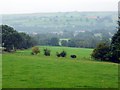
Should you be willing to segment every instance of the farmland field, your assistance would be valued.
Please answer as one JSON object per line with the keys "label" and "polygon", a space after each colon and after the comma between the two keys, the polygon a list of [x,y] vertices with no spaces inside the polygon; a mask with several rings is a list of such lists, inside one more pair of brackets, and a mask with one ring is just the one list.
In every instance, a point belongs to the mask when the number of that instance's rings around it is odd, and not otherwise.
{"label": "farmland field", "polygon": [[[40,50],[41,50],[40,54],[36,55],[31,55],[31,49],[25,50],[18,50],[17,52],[13,53],[7,53],[3,54],[2,59],[2,69],[3,73],[2,80],[2,87],[5,88],[117,88],[118,86],[118,64],[107,62],[105,62],[95,61],[90,58],[90,55],[92,51],[92,49],[77,48],[61,47],[54,47],[44,46],[40,46]],[[67,52],[67,56],[66,58],[56,57],[55,53],[61,51],[64,50]],[[51,50],[51,56],[44,56],[43,53],[43,48],[47,48],[46,47]],[[77,57],[76,59],[72,59],[71,60],[70,55],[73,54],[77,55]]]}

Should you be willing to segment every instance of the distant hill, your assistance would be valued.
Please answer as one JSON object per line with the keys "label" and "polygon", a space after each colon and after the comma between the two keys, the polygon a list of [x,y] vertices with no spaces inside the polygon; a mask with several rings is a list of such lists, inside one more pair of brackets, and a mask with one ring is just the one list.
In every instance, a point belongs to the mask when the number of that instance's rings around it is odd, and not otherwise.
{"label": "distant hill", "polygon": [[69,31],[83,31],[81,32],[88,31],[102,31],[107,30],[112,33],[113,32],[114,32],[117,26],[117,12],[59,12],[57,13],[44,13],[26,14],[22,14],[4,15],[2,17],[2,24],[6,24],[14,27],[17,31],[22,32],[33,33],[45,33],[52,32]]}

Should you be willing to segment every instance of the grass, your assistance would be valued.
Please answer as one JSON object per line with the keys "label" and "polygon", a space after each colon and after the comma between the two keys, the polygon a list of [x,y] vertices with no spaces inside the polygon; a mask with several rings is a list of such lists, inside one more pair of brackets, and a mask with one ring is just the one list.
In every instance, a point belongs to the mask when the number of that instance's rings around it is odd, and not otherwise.
{"label": "grass", "polygon": [[[0,52],[0,89],[2,89],[2,54]],[[0,49],[0,51],[1,51],[1,50]]]}
{"label": "grass", "polygon": [[[3,54],[3,65],[2,87],[5,88],[117,88],[118,86],[118,64],[106,62],[95,61],[89,58],[92,51],[92,49],[77,48],[59,47],[53,47],[45,46],[47,47],[42,46],[40,47],[41,53],[38,55],[33,55],[35,56],[30,55],[31,49],[25,50],[20,50],[15,53],[9,53]],[[67,57],[65,58],[59,58],[55,56],[56,51],[61,51],[63,50],[67,51]],[[51,50],[51,54],[50,58],[49,56],[47,57],[43,55],[43,48],[47,48],[46,47],[50,49]],[[77,56],[77,58],[76,59],[72,59],[68,56],[71,54],[76,54]]]}

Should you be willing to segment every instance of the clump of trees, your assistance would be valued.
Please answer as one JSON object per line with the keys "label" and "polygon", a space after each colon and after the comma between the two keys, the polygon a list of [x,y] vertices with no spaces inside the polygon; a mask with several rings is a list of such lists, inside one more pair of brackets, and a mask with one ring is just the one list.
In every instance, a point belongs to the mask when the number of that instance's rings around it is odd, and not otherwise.
{"label": "clump of trees", "polygon": [[118,30],[116,34],[112,37],[112,40],[110,46],[106,46],[106,44],[99,44],[93,51],[92,56],[94,59],[98,59],[99,61],[99,59],[104,61],[108,60],[107,61],[115,62],[116,63],[120,63],[120,18],[119,16],[118,25]]}
{"label": "clump of trees", "polygon": [[[59,35],[50,33],[38,34],[34,36],[38,42],[39,45],[43,45],[56,46],[64,46],[71,47],[90,48],[95,48],[98,43],[101,42],[108,42],[109,45],[110,43],[110,39],[108,38],[111,38],[111,35],[109,35],[108,30],[97,30],[99,31],[93,30],[92,32],[88,31],[83,32],[85,33],[80,32],[76,33],[76,35],[73,34],[76,32],[71,32],[69,29],[67,32],[63,32],[63,34]],[[112,33],[114,33],[113,31]]]}
{"label": "clump of trees", "polygon": [[36,54],[40,53],[39,47],[34,46],[33,48],[32,46],[32,53],[30,54],[34,55],[38,55]]}
{"label": "clump of trees", "polygon": [[26,49],[31,47],[37,44],[36,43],[36,42],[32,37],[25,33],[20,33],[18,32],[13,28],[7,25],[0,25],[0,34],[2,37],[2,47],[6,48],[5,49],[5,51],[12,52],[10,51],[15,51],[17,49]]}

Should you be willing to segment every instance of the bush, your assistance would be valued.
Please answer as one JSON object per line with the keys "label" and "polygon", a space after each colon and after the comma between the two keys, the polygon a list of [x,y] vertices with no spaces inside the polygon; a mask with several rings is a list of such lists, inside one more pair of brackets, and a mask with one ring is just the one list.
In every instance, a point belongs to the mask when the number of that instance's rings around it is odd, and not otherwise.
{"label": "bush", "polygon": [[107,43],[101,43],[99,44],[98,44],[96,48],[93,50],[92,55],[91,53],[92,58],[103,61],[109,61],[110,57],[110,52],[109,54],[110,50],[108,45],[105,44]]}
{"label": "bush", "polygon": [[50,49],[49,51],[46,47],[46,49],[44,49],[44,55],[46,56],[50,56]]}
{"label": "bush", "polygon": [[60,53],[61,57],[66,57],[66,55],[67,55],[65,51],[63,51]]}
{"label": "bush", "polygon": [[62,53],[56,52],[57,57],[66,57],[67,53],[64,51],[60,52]]}
{"label": "bush", "polygon": [[76,58],[78,56],[74,55],[70,55],[71,58]]}
{"label": "bush", "polygon": [[61,56],[60,53],[56,52],[57,57],[60,57]]}
{"label": "bush", "polygon": [[36,56],[39,52],[40,53],[39,47],[36,47],[36,46],[32,48],[32,55],[36,54]]}
{"label": "bush", "polygon": [[34,55],[33,51],[32,53],[31,51],[31,55]]}

